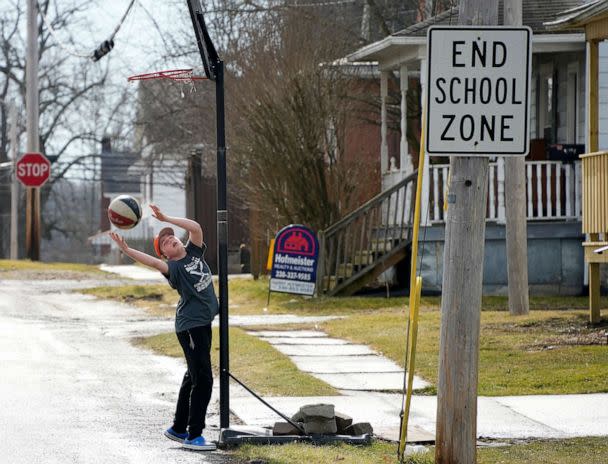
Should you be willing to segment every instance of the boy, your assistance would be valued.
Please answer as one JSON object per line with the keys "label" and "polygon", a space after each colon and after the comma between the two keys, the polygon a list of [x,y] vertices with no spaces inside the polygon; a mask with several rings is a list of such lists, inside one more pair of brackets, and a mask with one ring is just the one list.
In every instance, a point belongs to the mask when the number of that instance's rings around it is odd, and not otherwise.
{"label": "boy", "polygon": [[175,330],[186,359],[187,367],[179,393],[173,425],[163,433],[166,437],[179,442],[186,448],[196,450],[215,450],[215,445],[206,441],[202,434],[205,424],[205,418],[212,391],[213,379],[210,356],[212,334],[211,329],[212,320],[218,312],[218,303],[212,283],[211,271],[204,259],[205,246],[203,240],[203,233],[199,224],[189,219],[170,217],[163,214],[157,206],[151,205],[152,217],[185,229],[189,234],[189,240],[185,246],[175,235],[174,230],[170,227],[164,227],[154,239],[154,248],[159,259],[129,247],[123,237],[111,231],[110,236],[117,244],[123,253],[142,264],[159,270],[167,279],[180,296],[176,311]]}

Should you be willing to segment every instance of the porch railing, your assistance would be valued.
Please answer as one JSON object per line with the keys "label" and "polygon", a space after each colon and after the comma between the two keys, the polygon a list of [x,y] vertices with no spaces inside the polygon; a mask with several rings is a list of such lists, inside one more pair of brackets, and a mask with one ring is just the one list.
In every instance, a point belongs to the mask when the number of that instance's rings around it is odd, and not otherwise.
{"label": "porch railing", "polygon": [[356,284],[358,280],[384,266],[383,270],[393,265],[391,260],[403,252],[411,239],[411,226],[417,173],[414,172],[367,202],[325,230],[319,232],[320,255],[317,276],[317,287],[320,294],[335,294]]}
{"label": "porch railing", "polygon": [[[563,163],[559,161],[528,161],[526,165],[526,182],[527,220],[532,221],[555,220],[576,220],[581,218],[581,164],[579,160],[572,163]],[[491,162],[489,168],[488,203],[486,217],[487,221],[505,222],[504,161],[500,160],[496,162]],[[430,165],[429,210],[429,222],[444,222],[445,218],[444,203],[445,192],[448,184],[449,165]]]}

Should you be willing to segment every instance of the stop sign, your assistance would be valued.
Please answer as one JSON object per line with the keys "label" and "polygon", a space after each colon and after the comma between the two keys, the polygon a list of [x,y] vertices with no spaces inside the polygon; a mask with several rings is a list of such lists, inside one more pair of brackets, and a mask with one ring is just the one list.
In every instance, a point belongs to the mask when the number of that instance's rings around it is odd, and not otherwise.
{"label": "stop sign", "polygon": [[48,179],[50,175],[50,163],[48,159],[40,153],[34,152],[32,153],[25,153],[17,162],[16,167],[18,180],[26,187],[41,187]]}

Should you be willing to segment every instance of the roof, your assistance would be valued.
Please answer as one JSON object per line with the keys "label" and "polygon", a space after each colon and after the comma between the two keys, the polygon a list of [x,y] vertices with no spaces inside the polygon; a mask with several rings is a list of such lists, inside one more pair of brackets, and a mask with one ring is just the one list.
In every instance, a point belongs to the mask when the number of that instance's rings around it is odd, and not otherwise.
{"label": "roof", "polygon": [[458,24],[458,7],[453,7],[437,15],[420,22],[414,24],[404,29],[393,34],[393,36],[421,36],[425,35],[428,28],[435,25],[454,25]]}
{"label": "roof", "polygon": [[140,158],[139,153],[119,152],[102,152],[101,157],[101,166],[102,186],[104,194],[127,193],[136,193],[140,192],[140,183],[141,181],[139,173],[135,172],[131,168]]}
{"label": "roof", "polygon": [[[458,7],[453,7],[431,18],[408,27],[381,40],[367,45],[347,55],[346,59],[351,62],[372,62],[385,69],[393,69],[397,66],[404,63],[415,63],[425,55],[426,36],[428,28],[434,25],[450,26],[458,24]],[[563,10],[579,6],[583,0],[523,0],[523,24],[530,27],[533,31],[533,53],[537,53],[561,51],[579,51],[584,50],[585,38],[584,30],[573,28],[569,30],[552,30],[547,28],[544,23],[555,19]],[[503,1],[499,0],[499,25],[503,24],[502,17]],[[600,0],[607,3],[608,0]]]}
{"label": "roof", "polygon": [[588,23],[607,18],[608,16],[608,0],[595,0],[585,4],[559,12],[553,20],[545,23],[545,27],[550,30],[556,31],[581,27]]}
{"label": "roof", "polygon": [[[560,32],[546,28],[545,23],[554,21],[559,14],[565,10],[573,9],[580,6],[583,0],[522,0],[523,6],[522,18],[524,26],[528,26],[532,29],[533,33],[541,33]],[[428,19],[412,25],[400,31],[396,32],[393,36],[425,36],[429,27],[436,25],[457,25],[458,21],[459,7],[453,7],[435,16]],[[499,0],[498,24],[503,26],[503,1]],[[600,0],[601,3],[608,3],[608,0]]]}

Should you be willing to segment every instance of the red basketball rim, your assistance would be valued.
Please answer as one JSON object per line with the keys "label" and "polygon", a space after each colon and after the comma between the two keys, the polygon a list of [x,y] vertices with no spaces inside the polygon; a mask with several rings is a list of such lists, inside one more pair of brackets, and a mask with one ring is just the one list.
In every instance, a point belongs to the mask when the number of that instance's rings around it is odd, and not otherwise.
{"label": "red basketball rim", "polygon": [[188,69],[179,69],[159,71],[152,72],[134,75],[128,77],[128,81],[152,80],[155,79],[167,79],[180,82],[189,82],[195,80],[205,80],[207,77],[194,74],[192,68]]}

